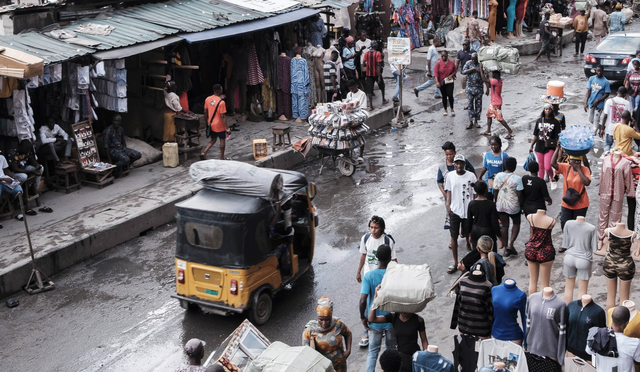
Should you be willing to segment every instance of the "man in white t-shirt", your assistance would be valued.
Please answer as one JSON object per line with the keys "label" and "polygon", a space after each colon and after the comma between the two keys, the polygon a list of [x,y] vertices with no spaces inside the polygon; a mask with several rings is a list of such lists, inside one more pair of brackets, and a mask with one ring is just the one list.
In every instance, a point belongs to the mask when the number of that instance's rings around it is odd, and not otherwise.
{"label": "man in white t-shirt", "polygon": [[611,98],[606,101],[602,113],[602,123],[599,128],[599,136],[602,138],[606,133],[604,151],[609,151],[613,145],[613,132],[614,124],[619,124],[622,120],[622,113],[626,110],[632,113],[631,103],[624,98],[627,93],[627,88],[623,86],[618,88],[616,97]]}
{"label": "man in white t-shirt", "polygon": [[[364,59],[364,54],[371,49],[371,46],[372,40],[368,39],[366,31],[362,31],[361,30],[359,39],[356,41],[355,46],[356,53],[359,54],[360,58],[360,64],[362,67]],[[364,66],[361,71],[364,72]]]}
{"label": "man in white t-shirt", "polygon": [[447,272],[451,274],[457,271],[458,256],[457,252],[458,246],[458,237],[462,225],[462,231],[466,237],[467,251],[471,250],[468,227],[467,212],[468,206],[474,196],[475,192],[471,185],[477,181],[475,174],[465,170],[466,160],[463,155],[457,154],[454,158],[454,164],[455,172],[449,172],[445,180],[446,202],[446,208],[450,218],[450,229],[451,241],[450,246],[452,251],[454,264],[448,267]]}
{"label": "man in white t-shirt", "polygon": [[[426,65],[427,75],[428,80],[423,84],[413,89],[417,98],[419,96],[419,92],[424,90],[436,83],[435,79],[433,75],[435,71],[435,65],[440,59],[440,54],[437,48],[441,45],[438,40],[434,39],[432,44],[429,48],[427,54],[427,61]],[[437,99],[441,97],[440,89],[436,87],[435,92],[435,98]]]}
{"label": "man in white t-shirt", "polygon": [[601,355],[592,349],[594,337],[598,331],[598,327],[594,327],[589,330],[589,334],[587,340],[586,352],[595,356],[595,366],[598,372],[635,372],[634,361],[640,362],[640,340],[637,338],[632,338],[624,335],[623,332],[629,322],[630,316],[629,309],[623,306],[618,306],[613,309],[611,320],[611,325],[615,334],[618,357],[611,357]]}
{"label": "man in white t-shirt", "polygon": [[388,245],[391,249],[391,259],[397,262],[396,253],[394,248],[395,242],[389,235],[385,234],[385,222],[383,218],[375,215],[370,220],[368,225],[369,233],[363,235],[359,244],[359,250],[362,255],[358,269],[356,279],[360,283],[363,276],[368,272],[377,268],[378,268],[378,261],[376,257],[377,248],[381,245]]}

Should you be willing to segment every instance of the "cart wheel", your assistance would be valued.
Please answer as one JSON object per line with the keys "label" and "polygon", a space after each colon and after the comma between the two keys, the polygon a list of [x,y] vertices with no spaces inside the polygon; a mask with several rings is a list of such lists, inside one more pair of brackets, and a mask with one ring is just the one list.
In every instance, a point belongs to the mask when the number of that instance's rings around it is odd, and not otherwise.
{"label": "cart wheel", "polygon": [[340,172],[344,175],[348,177],[352,176],[355,172],[356,168],[357,167],[346,160],[342,158],[340,158],[337,165]]}
{"label": "cart wheel", "polygon": [[256,302],[252,306],[249,310],[248,317],[251,322],[256,325],[262,325],[267,322],[270,317],[272,310],[272,300],[271,296],[267,293],[263,292],[259,296]]}

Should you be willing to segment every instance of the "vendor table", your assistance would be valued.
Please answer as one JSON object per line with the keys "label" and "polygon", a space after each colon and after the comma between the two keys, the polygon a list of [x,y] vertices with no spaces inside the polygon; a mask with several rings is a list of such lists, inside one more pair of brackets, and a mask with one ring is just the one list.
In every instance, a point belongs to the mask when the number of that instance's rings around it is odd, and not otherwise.
{"label": "vendor table", "polygon": [[562,55],[563,44],[562,43],[563,33],[564,29],[571,29],[571,23],[561,23],[549,22],[549,28],[552,33],[554,32],[556,33],[555,44],[550,45],[553,49],[554,55],[557,57],[561,57]]}
{"label": "vendor table", "polygon": [[[202,149],[200,142],[201,135],[199,130],[200,126],[200,115],[189,113],[179,113],[175,115],[174,119],[176,130],[175,138],[178,143],[183,145],[179,147],[179,154],[184,154],[184,159],[187,161],[188,153],[196,151],[200,152]],[[189,147],[188,144],[193,138],[197,139],[197,146]],[[191,130],[196,134],[191,134],[190,130]]]}

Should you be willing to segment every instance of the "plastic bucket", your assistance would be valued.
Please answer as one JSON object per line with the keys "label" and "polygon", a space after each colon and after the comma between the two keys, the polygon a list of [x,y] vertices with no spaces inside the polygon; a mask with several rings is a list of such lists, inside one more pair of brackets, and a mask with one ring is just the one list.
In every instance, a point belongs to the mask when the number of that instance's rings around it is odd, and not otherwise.
{"label": "plastic bucket", "polygon": [[553,80],[548,82],[547,89],[547,94],[553,96],[562,98],[563,96],[564,98],[564,91],[565,83],[561,81],[555,81]]}

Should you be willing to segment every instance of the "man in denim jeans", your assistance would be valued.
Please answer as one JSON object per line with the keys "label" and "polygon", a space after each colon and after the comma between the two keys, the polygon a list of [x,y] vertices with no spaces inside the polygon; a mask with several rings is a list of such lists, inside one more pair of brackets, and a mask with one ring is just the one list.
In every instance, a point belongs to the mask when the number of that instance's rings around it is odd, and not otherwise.
{"label": "man in denim jeans", "polygon": [[[423,84],[415,88],[414,89],[414,93],[418,98],[419,92],[426,89],[432,85],[436,84],[436,81],[433,75],[435,71],[435,66],[439,59],[440,61],[440,55],[437,49],[440,45],[440,40],[434,39],[432,44],[429,48],[427,54],[427,62],[426,67],[428,80]],[[435,88],[435,99],[441,98],[441,93],[439,88]]]}
{"label": "man in denim jeans", "polygon": [[[369,341],[369,353],[367,359],[366,372],[374,372],[376,363],[381,346],[383,334],[385,339],[385,345],[387,349],[396,349],[396,341],[394,332],[391,323],[368,323],[367,317],[374,298],[376,289],[381,283],[388,264],[391,260],[391,249],[388,245],[384,244],[379,246],[375,254],[378,261],[378,268],[367,272],[362,279],[361,294],[359,305],[359,309],[363,326],[368,329]],[[384,316],[387,312],[376,310],[376,316]]]}

